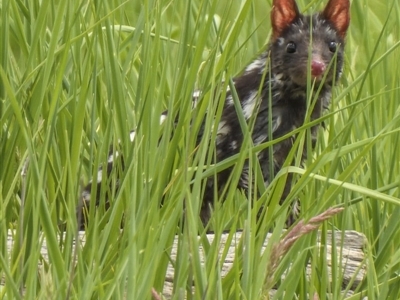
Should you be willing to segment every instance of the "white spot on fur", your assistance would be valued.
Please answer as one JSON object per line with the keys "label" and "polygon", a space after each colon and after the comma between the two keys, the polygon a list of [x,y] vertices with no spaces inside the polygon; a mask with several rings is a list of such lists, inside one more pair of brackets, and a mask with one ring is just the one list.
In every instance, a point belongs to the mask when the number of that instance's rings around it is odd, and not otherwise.
{"label": "white spot on fur", "polygon": [[199,98],[201,94],[201,90],[195,90],[192,95],[192,109],[193,109],[197,106],[199,99]]}
{"label": "white spot on fur", "polygon": [[193,98],[199,98],[200,94],[200,90],[195,90],[192,95]]}
{"label": "white spot on fur", "polygon": [[115,151],[115,153],[110,154],[108,158],[108,163],[112,163],[114,161],[114,157],[118,157],[119,156],[119,152],[117,151]]}
{"label": "white spot on fur", "polygon": [[246,119],[249,119],[253,114],[255,106],[258,93],[256,90],[255,92],[251,92],[248,97],[244,100],[243,109],[243,113]]}
{"label": "white spot on fur", "polygon": [[227,135],[230,131],[230,126],[224,121],[220,121],[222,122],[219,122],[218,126],[217,135],[220,136]]}
{"label": "white spot on fur", "polygon": [[264,58],[258,58],[249,65],[246,67],[245,72],[248,73],[256,69],[263,69],[265,67],[266,63],[266,59]]}
{"label": "white spot on fur", "polygon": [[279,116],[273,121],[272,128],[272,132],[274,132],[279,128],[282,123],[282,118],[283,117]]}
{"label": "white spot on fur", "polygon": [[102,181],[102,172],[103,172],[101,168],[100,168],[97,173],[97,178],[96,176],[97,182],[97,183],[101,183]]}
{"label": "white spot on fur", "polygon": [[131,131],[130,134],[130,141],[133,142],[135,137],[135,133],[136,135],[135,131]]}
{"label": "white spot on fur", "polygon": [[85,202],[89,202],[91,197],[90,193],[89,192],[85,190],[85,191],[82,192],[82,197]]}
{"label": "white spot on fur", "polygon": [[278,81],[282,80],[283,76],[283,74],[281,73],[279,73],[275,75],[274,78],[274,79]]}
{"label": "white spot on fur", "polygon": [[271,96],[274,98],[278,98],[280,94],[280,92],[278,91]]}
{"label": "white spot on fur", "polygon": [[246,188],[247,189],[249,185],[249,174],[248,167],[246,166],[244,166],[239,180],[239,184],[242,188]]}
{"label": "white spot on fur", "polygon": [[254,140],[254,144],[257,145],[262,143],[267,137],[267,135],[265,134],[264,134],[257,136]]}
{"label": "white spot on fur", "polygon": [[292,210],[292,214],[297,217],[300,215],[301,207],[300,203],[298,202],[300,201],[296,201],[293,203]]}
{"label": "white spot on fur", "polygon": [[226,99],[226,103],[230,106],[233,106],[234,104],[233,100],[232,95],[228,95]]}
{"label": "white spot on fur", "polygon": [[167,115],[163,114],[160,116],[160,125],[164,123],[167,118]]}
{"label": "white spot on fur", "polygon": [[281,85],[284,83],[282,82],[283,74],[281,73],[279,73],[275,75],[274,76],[272,80],[277,84]]}
{"label": "white spot on fur", "polygon": [[[225,139],[227,134],[229,134],[231,130],[230,126],[225,121],[221,121],[218,125],[218,129],[216,139],[216,145],[218,145],[222,143]],[[217,155],[221,154],[222,153],[222,149],[219,147],[217,147]]]}
{"label": "white spot on fur", "polygon": [[230,147],[231,145],[231,149],[237,149],[238,147],[238,142],[235,140],[232,141]]}

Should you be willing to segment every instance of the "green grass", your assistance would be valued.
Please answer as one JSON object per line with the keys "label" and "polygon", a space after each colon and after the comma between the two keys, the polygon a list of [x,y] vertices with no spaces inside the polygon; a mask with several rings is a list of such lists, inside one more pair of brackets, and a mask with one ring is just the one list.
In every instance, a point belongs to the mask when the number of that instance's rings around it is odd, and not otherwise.
{"label": "green grass", "polygon": [[[254,209],[234,187],[227,190],[228,201],[217,205],[210,225],[216,233],[216,240],[210,244],[205,240],[198,215],[205,174],[211,175],[230,164],[240,165],[246,157],[250,157],[255,183],[260,178],[253,148],[246,142],[239,156],[212,167],[207,143],[201,143],[195,152],[196,132],[206,110],[220,114],[224,93],[213,93],[225,89],[231,79],[264,48],[270,33],[269,14],[271,1],[89,1],[41,1],[27,0],[1,2],[0,89],[0,275],[7,282],[0,290],[0,299],[151,299],[151,288],[162,291],[169,252],[175,233],[180,235],[174,283],[176,298],[194,282],[196,291],[190,299],[259,299],[266,292],[264,282],[271,249],[261,256],[259,250],[267,231],[274,232],[271,244],[279,240],[286,214],[277,204],[288,171],[293,173],[296,181],[288,200],[301,198],[302,218],[308,219],[333,206],[343,206],[346,210],[322,226],[323,231],[334,229],[353,229],[366,234],[368,241],[366,252],[369,274],[351,299],[398,299],[400,262],[400,152],[397,148],[400,142],[400,6],[397,0],[383,1],[352,0],[352,20],[347,39],[344,76],[334,92],[331,109],[324,119],[327,129],[321,133],[315,154],[302,165],[285,169],[267,189],[258,184],[252,188],[254,199],[257,189],[263,192]],[[126,169],[116,168],[122,179],[122,187],[112,202],[112,209],[105,211],[103,202],[97,210],[91,210],[86,244],[73,253],[72,247],[76,232],[75,208],[82,188],[106,161],[110,145],[124,153]],[[311,257],[315,272],[326,269],[326,263],[315,251],[315,235],[310,235],[294,245],[279,264],[273,283],[277,283],[282,272],[290,266],[295,266],[277,290],[282,299],[293,299],[292,294],[304,295],[317,293],[325,300],[326,275],[307,282],[303,269],[304,262]],[[222,279],[219,273],[218,242],[220,233],[227,229],[234,231],[240,228],[247,232],[230,275]],[[205,91],[201,105],[192,112],[191,93],[196,87]],[[5,249],[8,228],[15,230],[15,244],[10,258]],[[302,10],[317,11],[325,1],[298,1]],[[204,141],[215,136],[213,113],[208,114]],[[258,203],[270,203],[263,219],[256,223]],[[39,252],[44,237],[47,241],[50,263],[44,261]],[[334,278],[331,299],[340,299],[341,281]],[[198,245],[203,244],[207,258],[206,265],[200,266]],[[172,117],[160,126],[159,116],[167,108]],[[129,130],[137,127],[137,137],[133,143],[129,143]],[[184,231],[178,228],[182,221],[183,206],[187,208]],[[298,140],[300,144],[306,142],[306,123]],[[20,175],[27,159],[30,163],[24,176]],[[67,224],[65,232],[60,233],[59,224]],[[179,111],[178,127],[172,124]],[[123,219],[125,227],[121,233],[120,226]]]}

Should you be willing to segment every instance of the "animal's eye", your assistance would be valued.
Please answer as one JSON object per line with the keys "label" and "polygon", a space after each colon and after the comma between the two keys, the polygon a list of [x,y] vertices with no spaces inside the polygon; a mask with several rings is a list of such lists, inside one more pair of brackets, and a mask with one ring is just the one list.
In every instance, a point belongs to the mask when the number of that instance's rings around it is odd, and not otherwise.
{"label": "animal's eye", "polygon": [[287,44],[286,51],[288,53],[295,53],[296,51],[296,47],[297,47],[295,43],[294,42],[290,42]]}
{"label": "animal's eye", "polygon": [[328,43],[329,50],[334,53],[335,51],[336,53],[337,47],[337,43],[333,41],[332,41]]}

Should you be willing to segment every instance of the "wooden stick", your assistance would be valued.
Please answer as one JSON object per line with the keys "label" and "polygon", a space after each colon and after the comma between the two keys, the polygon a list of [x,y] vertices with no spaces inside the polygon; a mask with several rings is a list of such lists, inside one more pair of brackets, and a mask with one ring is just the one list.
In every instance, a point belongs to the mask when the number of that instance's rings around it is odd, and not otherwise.
{"label": "wooden stick", "polygon": [[[342,255],[337,255],[338,260],[340,256],[342,261],[337,263],[342,265],[343,275],[343,281],[342,286],[345,287],[353,280],[352,289],[356,288],[363,279],[366,273],[366,266],[363,249],[366,243],[366,239],[364,235],[355,231],[335,231],[333,232],[329,231],[325,246],[326,248],[329,276],[331,277],[331,255],[333,250]],[[243,232],[237,232],[233,238],[227,255],[221,271],[221,276],[226,276],[232,266],[235,259],[235,253]],[[165,284],[162,293],[164,297],[168,299],[172,298],[173,292],[174,270],[173,266],[169,263],[166,274]],[[8,231],[7,248],[9,255],[14,243],[13,237],[14,235],[12,231]],[[221,256],[227,242],[229,234],[227,233],[221,235],[221,249],[219,255]],[[178,241],[176,236],[171,253],[172,261],[176,260]],[[49,261],[47,252],[46,241],[44,240],[41,250],[42,257],[45,261]],[[81,231],[78,238],[83,245],[86,239],[85,232]],[[271,234],[268,234],[263,246],[262,251],[264,251],[266,247]],[[214,234],[206,234],[210,244],[214,239]],[[204,263],[204,253],[202,249],[199,249],[202,263]],[[311,274],[311,267],[309,263],[306,270],[307,274]],[[336,244],[336,249],[332,245],[332,233]],[[151,293],[155,298],[157,293],[154,289]],[[1,278],[0,285],[4,285],[4,278]],[[318,238],[317,246],[321,245]],[[37,266],[40,270],[41,265]],[[344,240],[342,244],[342,236]]]}

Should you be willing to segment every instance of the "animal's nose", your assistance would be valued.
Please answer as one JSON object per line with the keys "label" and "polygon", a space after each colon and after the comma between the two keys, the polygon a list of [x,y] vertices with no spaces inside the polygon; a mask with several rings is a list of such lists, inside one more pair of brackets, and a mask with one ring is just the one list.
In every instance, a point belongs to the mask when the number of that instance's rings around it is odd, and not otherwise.
{"label": "animal's nose", "polygon": [[317,77],[322,75],[324,72],[326,68],[326,66],[324,62],[317,60],[313,60],[311,63],[311,74],[313,77]]}

